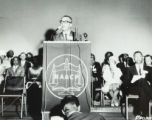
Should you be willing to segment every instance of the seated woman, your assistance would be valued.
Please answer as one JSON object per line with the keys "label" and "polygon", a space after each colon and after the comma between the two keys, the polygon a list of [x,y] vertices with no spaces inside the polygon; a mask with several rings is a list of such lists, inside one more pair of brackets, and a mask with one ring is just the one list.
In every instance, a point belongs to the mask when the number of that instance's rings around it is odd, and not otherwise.
{"label": "seated woman", "polygon": [[38,57],[33,57],[33,58],[32,62],[33,66],[29,68],[28,75],[28,84],[29,82],[33,84],[31,84],[28,86],[27,95],[28,110],[30,114],[33,118],[35,120],[40,120],[41,118],[41,106],[42,100],[41,102],[42,94],[42,90],[41,86],[42,78],[42,68],[39,63],[38,61]]}
{"label": "seated woman", "polygon": [[[6,70],[6,74],[5,79],[11,78],[11,81],[12,79],[12,81],[16,79],[17,78],[13,79],[12,78],[16,77],[24,77],[25,76],[25,72],[23,67],[20,66],[20,61],[18,57],[16,56],[12,58],[10,62],[11,62],[11,67],[10,67]],[[6,104],[9,104],[16,98],[12,99],[14,98],[9,98],[6,102]],[[16,105],[16,112],[18,108],[18,101],[19,100],[15,101]],[[16,91],[7,91],[12,94],[16,93]]]}
{"label": "seated woman", "polygon": [[9,76],[24,76],[25,75],[25,71],[23,67],[20,66],[20,61],[18,57],[16,56],[12,58],[11,61],[11,67],[8,68],[6,73],[6,77]]}
{"label": "seated woman", "polygon": [[103,71],[103,78],[105,82],[104,86],[102,88],[102,92],[104,93],[108,93],[108,91],[112,99],[111,102],[111,106],[117,106],[119,105],[119,101],[117,95],[118,97],[119,89],[119,88],[122,82],[120,78],[122,74],[121,70],[116,66],[117,63],[115,58],[116,57],[113,56],[109,57],[108,62],[108,64],[103,66],[102,73]]}

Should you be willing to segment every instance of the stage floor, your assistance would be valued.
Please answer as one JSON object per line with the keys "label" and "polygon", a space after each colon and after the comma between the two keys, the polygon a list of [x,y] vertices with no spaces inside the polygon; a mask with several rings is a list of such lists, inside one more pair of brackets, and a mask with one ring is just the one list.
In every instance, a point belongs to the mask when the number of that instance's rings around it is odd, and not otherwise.
{"label": "stage floor", "polygon": [[[91,107],[91,112],[96,112],[102,115],[107,120],[125,120],[124,116],[121,114],[120,107],[98,107],[100,106],[92,108]],[[0,113],[0,120],[32,120],[32,118],[28,113],[28,116],[27,117],[23,116],[23,119],[20,119],[20,112],[15,112],[15,105],[14,107],[13,105],[8,108],[10,109],[6,109],[8,110],[4,112],[4,116],[2,117]],[[133,120],[134,118],[134,117],[131,111],[132,111],[130,107],[129,118],[129,120]],[[1,109],[1,105],[0,107]]]}

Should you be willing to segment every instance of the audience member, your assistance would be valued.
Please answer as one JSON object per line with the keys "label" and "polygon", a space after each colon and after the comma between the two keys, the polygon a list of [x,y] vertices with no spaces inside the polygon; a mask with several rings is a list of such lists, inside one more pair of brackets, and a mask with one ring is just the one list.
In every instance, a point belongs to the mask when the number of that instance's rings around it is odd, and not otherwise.
{"label": "audience member", "polygon": [[33,65],[33,66],[29,68],[28,75],[28,81],[31,83],[27,91],[28,98],[27,100],[28,104],[29,108],[28,106],[29,110],[28,108],[30,115],[34,118],[32,119],[37,120],[41,119],[41,108],[42,100],[41,102],[42,94],[42,90],[41,86],[42,82],[42,68],[39,64],[37,55],[35,58],[34,56],[32,61]]}
{"label": "audience member", "polygon": [[126,67],[129,67],[134,65],[135,64],[132,58],[133,57],[127,57],[126,60],[126,65],[127,63]]}
{"label": "audience member", "polygon": [[63,114],[62,109],[62,108],[61,104],[58,104],[54,106],[50,111],[50,120],[57,120],[55,119],[60,120],[60,119],[63,120],[67,120],[67,117]]}
{"label": "audience member", "polygon": [[102,88],[102,92],[106,93],[110,92],[109,93],[112,98],[111,102],[111,106],[118,106],[119,104],[118,96],[119,90],[119,88],[122,82],[120,78],[122,74],[121,70],[115,65],[117,65],[117,61],[115,57],[114,56],[110,56],[112,57],[109,57],[108,62],[108,64],[103,66],[102,73],[103,71],[103,78],[105,81],[105,83],[103,87]]}
{"label": "audience member", "polygon": [[128,94],[132,94],[139,95],[138,103],[137,101],[135,106],[135,103],[134,106],[135,110],[134,113],[136,115],[147,116],[148,114],[148,106],[150,98],[152,98],[152,92],[151,94],[152,89],[151,85],[152,81],[152,69],[150,67],[146,66],[144,66],[144,62],[143,55],[141,51],[136,51],[133,56],[134,57],[135,65],[128,68],[124,78],[125,78],[124,83],[126,87],[126,92],[127,90]]}
{"label": "audience member", "polygon": [[126,54],[121,54],[119,57],[119,63],[117,65],[118,69],[119,67],[123,75],[126,71],[127,63],[127,59],[129,56],[129,55],[125,53]]}
{"label": "audience member", "polygon": [[68,120],[105,120],[104,117],[97,113],[86,113],[80,112],[80,104],[78,98],[73,95],[68,95],[64,97],[61,102],[62,109],[63,113],[67,116]]}
{"label": "audience member", "polygon": [[14,55],[14,51],[13,50],[9,50],[6,54],[6,56],[3,62],[4,65],[6,69],[10,67],[11,67],[11,62],[10,62]]}
{"label": "audience member", "polygon": [[124,80],[124,75],[126,74],[127,68],[134,65],[133,59],[130,57],[129,56],[127,53],[123,53],[125,54],[121,54],[119,57],[119,63],[117,65],[118,69],[119,67],[122,73],[122,76],[121,77],[122,83],[120,87],[121,93],[122,91],[120,103],[121,104],[125,102],[125,100],[127,92],[125,88],[125,86],[123,82]]}
{"label": "audience member", "polygon": [[101,68],[100,63],[95,60],[95,55],[93,54],[91,54],[91,66],[92,76],[91,74],[92,78],[92,88],[93,92],[92,90],[93,95],[91,96],[93,96],[93,100],[99,101],[101,97],[100,96],[101,92],[100,91],[96,91],[96,88],[101,88],[101,86],[103,82],[102,78],[101,77]]}
{"label": "audience member", "polygon": [[152,67],[152,56],[150,55],[145,55],[144,60],[144,65],[147,66]]}

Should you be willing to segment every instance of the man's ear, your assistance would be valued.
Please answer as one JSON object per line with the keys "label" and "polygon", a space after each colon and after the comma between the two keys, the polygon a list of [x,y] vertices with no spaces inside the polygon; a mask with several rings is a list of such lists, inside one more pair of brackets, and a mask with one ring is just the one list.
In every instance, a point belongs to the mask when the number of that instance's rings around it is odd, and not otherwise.
{"label": "man's ear", "polygon": [[80,112],[80,104],[78,107],[78,112]]}

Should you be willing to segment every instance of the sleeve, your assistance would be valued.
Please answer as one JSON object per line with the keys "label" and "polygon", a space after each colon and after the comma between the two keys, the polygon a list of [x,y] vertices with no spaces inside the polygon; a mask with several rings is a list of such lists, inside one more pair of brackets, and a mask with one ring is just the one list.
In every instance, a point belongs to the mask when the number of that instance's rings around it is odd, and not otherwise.
{"label": "sleeve", "polygon": [[9,67],[7,70],[6,68],[6,76],[4,77],[11,76],[12,76],[10,72],[10,71]]}
{"label": "sleeve", "polygon": [[102,70],[103,74],[103,78],[106,82],[110,82],[112,79],[109,67],[110,66],[106,65],[104,66],[103,67],[103,72]]}

